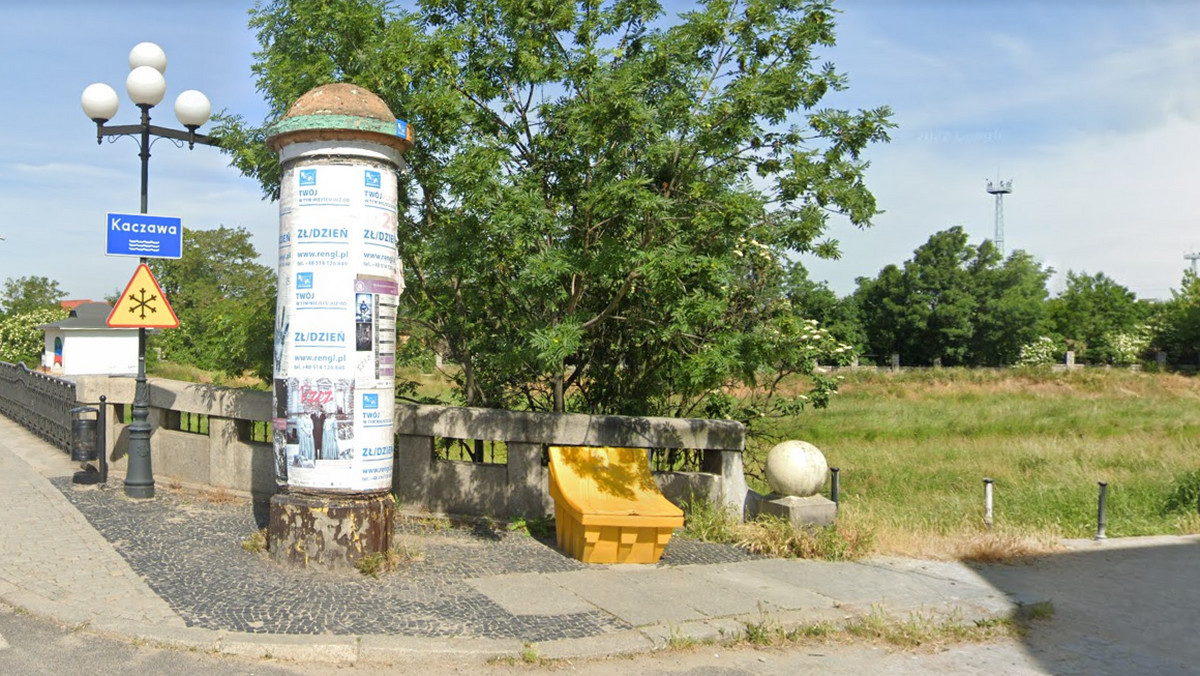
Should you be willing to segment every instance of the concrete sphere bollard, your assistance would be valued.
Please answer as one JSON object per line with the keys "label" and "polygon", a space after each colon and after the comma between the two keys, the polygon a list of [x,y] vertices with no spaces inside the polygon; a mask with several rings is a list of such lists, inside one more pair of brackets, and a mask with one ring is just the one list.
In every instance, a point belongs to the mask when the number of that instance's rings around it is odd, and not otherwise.
{"label": "concrete sphere bollard", "polygon": [[776,445],[770,451],[767,457],[765,470],[768,485],[774,493],[785,496],[806,497],[816,495],[824,485],[829,470],[826,458],[820,450],[810,443],[798,440],[789,440]]}

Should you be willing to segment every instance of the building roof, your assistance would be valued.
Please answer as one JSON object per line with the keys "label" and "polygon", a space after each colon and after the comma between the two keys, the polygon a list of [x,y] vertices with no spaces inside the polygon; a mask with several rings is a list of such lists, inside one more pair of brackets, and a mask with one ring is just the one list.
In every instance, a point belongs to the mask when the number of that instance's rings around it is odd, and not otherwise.
{"label": "building roof", "polygon": [[82,304],[95,302],[90,299],[71,299],[69,300],[63,300],[59,302],[60,307],[65,310],[70,311]]}
{"label": "building roof", "polygon": [[[56,322],[39,326],[40,329],[47,329],[56,328],[66,330],[93,329],[110,329],[107,325],[107,319],[111,311],[111,306],[103,302],[85,302],[73,308],[67,318]],[[126,331],[133,329],[111,329]]]}

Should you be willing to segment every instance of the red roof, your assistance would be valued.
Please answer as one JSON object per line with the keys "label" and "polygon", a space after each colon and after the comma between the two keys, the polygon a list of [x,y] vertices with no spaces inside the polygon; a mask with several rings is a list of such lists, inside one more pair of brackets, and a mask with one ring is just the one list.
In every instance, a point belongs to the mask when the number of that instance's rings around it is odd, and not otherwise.
{"label": "red roof", "polygon": [[66,300],[60,301],[60,306],[65,310],[70,311],[82,304],[95,302],[89,299],[80,299],[78,300]]}

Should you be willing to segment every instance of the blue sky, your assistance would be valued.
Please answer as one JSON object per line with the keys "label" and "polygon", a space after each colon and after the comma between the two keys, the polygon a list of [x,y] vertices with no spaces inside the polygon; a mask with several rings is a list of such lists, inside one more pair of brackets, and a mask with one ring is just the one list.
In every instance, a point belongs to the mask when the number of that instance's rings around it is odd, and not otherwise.
{"label": "blue sky", "polygon": [[[826,55],[850,78],[850,88],[826,101],[836,107],[892,106],[898,125],[891,143],[870,149],[869,182],[885,212],[867,232],[836,223],[832,234],[843,242],[840,261],[804,260],[814,279],[825,280],[841,295],[852,291],[857,276],[873,276],[886,264],[902,262],[935,231],[961,224],[976,242],[993,236],[994,200],[984,191],[987,179],[1012,179],[1014,191],[1005,201],[1006,249],[1023,249],[1060,272],[1050,286],[1057,291],[1066,270],[1106,273],[1142,297],[1167,297],[1187,265],[1182,255],[1200,248],[1200,4],[1189,0],[1101,1],[849,0],[841,4],[837,47]],[[171,105],[180,90],[201,89],[215,107],[259,120],[266,109],[254,89],[250,66],[256,43],[246,24],[249,3],[218,0],[207,2],[69,2],[6,5],[0,30],[7,104],[0,116],[0,237],[0,279],[38,274],[58,280],[70,297],[100,298],[124,287],[136,266],[135,259],[104,256],[104,214],[138,211],[138,147],[128,138],[96,145],[94,126],[79,109],[79,94],[91,82],[109,82],[123,99],[114,124],[134,123],[137,111],[124,92],[128,50],[143,39],[159,43],[168,54],[167,96],[154,112],[154,124],[177,126]],[[244,227],[252,232],[264,263],[273,267],[277,210],[213,148],[179,149],[164,140],[154,144],[150,165],[149,212],[181,217],[187,228]]]}

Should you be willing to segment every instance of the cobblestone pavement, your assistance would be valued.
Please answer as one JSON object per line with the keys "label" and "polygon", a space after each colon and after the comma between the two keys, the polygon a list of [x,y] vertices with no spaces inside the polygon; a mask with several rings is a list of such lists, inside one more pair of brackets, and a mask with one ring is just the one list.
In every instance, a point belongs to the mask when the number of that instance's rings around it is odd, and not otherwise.
{"label": "cobblestone pavement", "polygon": [[[555,615],[512,615],[469,584],[468,580],[513,573],[556,573],[590,568],[554,549],[553,542],[486,526],[450,527],[444,519],[404,520],[397,527],[397,541],[424,555],[397,572],[373,578],[354,572],[338,574],[291,569],[275,564],[263,554],[245,551],[240,542],[265,524],[263,505],[257,518],[252,504],[241,502],[216,503],[186,493],[160,489],[156,501],[127,500],[120,490],[76,486],[67,476],[51,480],[161,598],[192,627],[264,634],[394,634],[423,637],[472,637],[509,638],[538,642],[593,636],[632,628],[620,620],[599,610]],[[660,566],[726,563],[754,558],[734,548],[675,537]]]}
{"label": "cobblestone pavement", "polygon": [[59,493],[16,451],[32,448],[44,453],[43,448],[58,453],[15,424],[0,417],[0,521],[0,597],[29,610],[51,616],[64,623],[81,624],[103,617],[164,627],[184,626],[179,618],[124,562],[76,509],[62,499]]}

